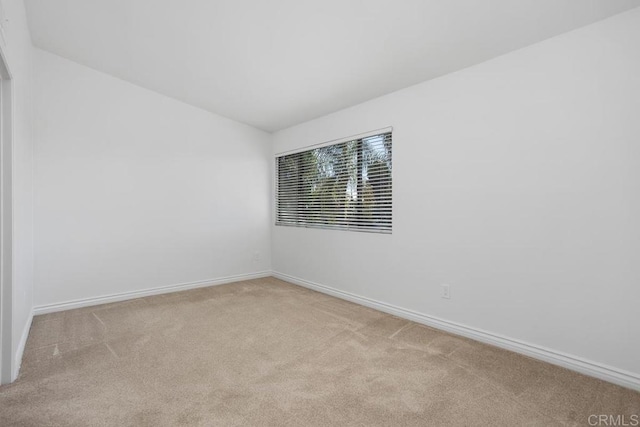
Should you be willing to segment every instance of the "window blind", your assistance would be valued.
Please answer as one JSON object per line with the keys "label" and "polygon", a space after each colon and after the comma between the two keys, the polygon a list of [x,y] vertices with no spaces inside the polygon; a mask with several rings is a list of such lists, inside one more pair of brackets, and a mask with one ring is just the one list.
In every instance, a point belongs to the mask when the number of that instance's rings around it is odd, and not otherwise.
{"label": "window blind", "polygon": [[276,225],[306,227],[340,229],[344,230],[391,233],[392,229],[392,134],[389,132],[276,157]]}

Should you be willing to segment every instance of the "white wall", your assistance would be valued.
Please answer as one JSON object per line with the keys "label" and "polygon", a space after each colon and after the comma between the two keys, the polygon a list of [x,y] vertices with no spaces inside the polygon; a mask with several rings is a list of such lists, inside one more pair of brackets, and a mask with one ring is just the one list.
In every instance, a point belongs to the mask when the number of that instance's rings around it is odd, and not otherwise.
{"label": "white wall", "polygon": [[33,155],[32,128],[32,48],[23,1],[2,1],[2,7],[7,21],[3,22],[5,41],[4,51],[12,76],[13,114],[13,285],[12,331],[13,379],[17,376],[20,362],[32,316],[33,298]]}
{"label": "white wall", "polygon": [[[640,8],[487,62],[276,133],[274,137],[274,153],[392,125],[394,129],[394,227],[391,235],[281,227],[272,227],[273,268],[276,272],[561,352],[640,375],[640,357],[640,167]],[[451,300],[440,298],[441,283],[451,284]]]}
{"label": "white wall", "polygon": [[35,59],[36,80],[35,215],[36,247],[35,283],[35,306],[40,306],[197,281],[205,281],[270,270],[270,135],[106,75],[36,48]]}

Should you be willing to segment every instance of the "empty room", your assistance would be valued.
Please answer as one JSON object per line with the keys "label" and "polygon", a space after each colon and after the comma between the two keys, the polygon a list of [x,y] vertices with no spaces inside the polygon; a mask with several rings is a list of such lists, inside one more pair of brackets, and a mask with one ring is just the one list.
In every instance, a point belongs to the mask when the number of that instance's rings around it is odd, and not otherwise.
{"label": "empty room", "polygon": [[0,0],[0,426],[640,426],[640,0]]}

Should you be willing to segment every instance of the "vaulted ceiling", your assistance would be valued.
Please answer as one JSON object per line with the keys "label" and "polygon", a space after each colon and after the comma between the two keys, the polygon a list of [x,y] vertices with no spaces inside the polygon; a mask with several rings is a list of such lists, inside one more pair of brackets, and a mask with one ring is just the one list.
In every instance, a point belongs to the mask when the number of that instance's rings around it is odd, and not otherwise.
{"label": "vaulted ceiling", "polygon": [[250,0],[27,0],[27,12],[33,41],[36,46],[90,67],[204,109],[268,131],[278,130],[492,58],[640,5],[638,0]]}

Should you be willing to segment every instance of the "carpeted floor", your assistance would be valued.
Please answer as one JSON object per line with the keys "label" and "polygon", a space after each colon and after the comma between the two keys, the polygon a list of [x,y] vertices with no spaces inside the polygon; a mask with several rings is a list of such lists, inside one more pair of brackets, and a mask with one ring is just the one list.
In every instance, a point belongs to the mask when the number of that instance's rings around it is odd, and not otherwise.
{"label": "carpeted floor", "polygon": [[217,426],[405,426],[458,425],[462,426],[587,425],[591,414],[640,415],[640,393],[581,375],[522,356],[442,332],[270,278],[151,297],[34,317],[19,380],[0,389],[0,426],[134,426],[194,425]]}

